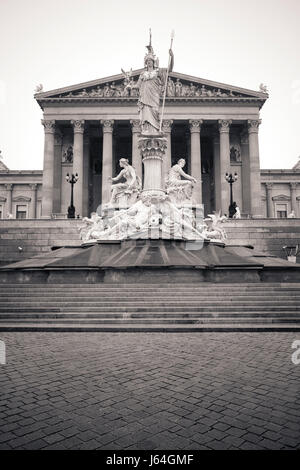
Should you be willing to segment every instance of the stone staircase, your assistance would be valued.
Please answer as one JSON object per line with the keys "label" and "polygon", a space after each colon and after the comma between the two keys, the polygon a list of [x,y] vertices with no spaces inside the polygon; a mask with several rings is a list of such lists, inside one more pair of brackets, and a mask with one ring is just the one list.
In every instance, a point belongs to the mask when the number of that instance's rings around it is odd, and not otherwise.
{"label": "stone staircase", "polygon": [[183,283],[179,284],[62,284],[58,285],[20,284],[0,285],[0,331],[105,331],[148,332],[152,331],[181,332],[210,331],[300,331],[300,284],[290,283],[213,284],[209,283],[194,284]]}

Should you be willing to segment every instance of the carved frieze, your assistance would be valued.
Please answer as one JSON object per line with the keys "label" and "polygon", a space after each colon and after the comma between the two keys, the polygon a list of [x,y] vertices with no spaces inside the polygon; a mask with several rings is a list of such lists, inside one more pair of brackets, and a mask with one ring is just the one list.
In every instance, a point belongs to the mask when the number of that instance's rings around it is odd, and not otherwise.
{"label": "carved frieze", "polygon": [[[56,96],[56,98],[70,98],[93,99],[138,98],[139,90],[133,86],[137,83],[138,76],[128,76],[122,80],[114,81],[91,87],[73,91]],[[236,98],[246,96],[231,90],[224,89],[202,84],[196,83],[178,78],[168,77],[166,97],[171,99],[172,98],[198,99],[205,98]],[[161,96],[163,96],[164,89],[163,82],[161,85]]]}

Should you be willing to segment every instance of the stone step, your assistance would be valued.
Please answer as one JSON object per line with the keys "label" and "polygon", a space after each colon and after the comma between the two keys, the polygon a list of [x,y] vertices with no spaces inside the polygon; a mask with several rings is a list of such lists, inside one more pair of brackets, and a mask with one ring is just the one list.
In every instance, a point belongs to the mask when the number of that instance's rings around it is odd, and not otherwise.
{"label": "stone step", "polygon": [[[106,292],[93,294],[85,292],[81,293],[76,292],[72,293],[51,293],[47,292],[33,293],[27,292],[15,294],[16,293],[10,292],[12,293],[0,294],[0,302],[7,301],[13,301],[23,299],[27,301],[29,299],[58,300],[62,300],[78,298],[82,300],[104,299],[108,301],[116,299],[116,293],[110,293]],[[267,299],[271,300],[274,299],[275,293],[268,292],[248,293],[225,294],[221,292],[215,293],[209,293],[205,292],[201,293],[197,292],[194,293],[186,292],[183,298],[190,298],[202,300],[221,299],[231,300],[239,299],[240,300]],[[182,300],[182,294],[166,292],[168,293],[157,292],[154,296],[154,293],[143,292],[139,293],[130,293],[126,292],[119,296],[124,300],[130,299],[135,300],[145,299],[150,300],[154,298],[158,300],[172,300],[177,299]],[[276,293],[276,299],[296,299],[300,301],[300,289],[299,292],[284,292]]]}
{"label": "stone step", "polygon": [[[116,325],[118,324],[122,325],[139,324],[157,324],[158,322],[162,324],[171,324],[175,323],[180,324],[225,323],[223,324],[230,323],[246,323],[250,324],[255,323],[289,323],[300,324],[300,316],[297,320],[293,317],[285,316],[281,318],[276,317],[276,318],[271,317],[267,318],[234,318],[228,315],[228,318],[217,318],[207,317],[183,319],[170,317],[171,318],[161,318],[157,319],[153,318],[145,318],[137,319],[129,318],[119,319],[103,318],[94,319],[88,318],[69,319],[65,318],[62,319],[58,318],[51,319],[47,317],[46,319],[34,319],[34,324],[49,324],[53,323],[68,324],[83,324],[87,323],[92,324],[112,324]],[[16,324],[23,324],[32,323],[33,319],[29,318],[30,319],[6,319],[4,320],[0,319],[0,326],[7,323]]]}
{"label": "stone step", "polygon": [[228,284],[224,283],[212,284],[203,282],[198,284],[163,284],[146,285],[137,283],[125,285],[120,284],[86,284],[82,285],[72,284],[61,285],[47,284],[46,285],[42,284],[37,285],[31,284],[17,284],[13,285],[9,284],[0,284],[0,293],[11,291],[15,292],[34,291],[40,292],[43,291],[63,292],[78,291],[85,291],[89,292],[94,291],[110,291],[114,292],[119,291],[145,291],[149,292],[164,291],[178,291],[185,292],[190,290],[193,291],[197,290],[200,291],[219,291],[230,292],[232,289],[238,292],[243,290],[252,292],[269,290],[275,292],[279,289],[285,291],[289,291],[300,290],[300,283],[280,283],[271,285],[268,283]]}
{"label": "stone step", "polygon": [[[65,288],[69,287],[98,288],[105,287],[122,288],[133,287],[138,286],[152,288],[163,287],[167,288],[172,287],[182,287],[184,284],[178,282],[170,283],[156,284],[158,283],[123,283],[121,282],[117,284],[113,283],[50,283],[46,284],[36,283],[30,283],[26,284],[22,283],[10,283],[0,284],[0,287],[18,287],[22,288],[23,287],[27,288],[28,286],[35,287],[43,287],[59,288],[57,287]],[[197,282],[199,283],[192,282],[188,282],[184,285],[194,287],[199,287],[204,286],[211,287],[215,287],[219,285],[230,286],[250,287],[252,286],[265,287],[263,286],[276,287],[280,286],[283,287],[292,287],[296,286],[300,287],[300,282],[268,282],[264,283],[258,282],[243,282],[239,283],[231,282],[218,283],[212,282]]]}
{"label": "stone step", "polygon": [[156,307],[169,308],[183,308],[187,309],[197,307],[216,307],[220,308],[225,307],[235,307],[239,306],[244,308],[253,307],[273,307],[273,306],[286,308],[295,307],[300,307],[300,300],[281,300],[274,298],[271,300],[264,299],[258,300],[246,300],[238,299],[226,300],[222,299],[218,300],[214,299],[208,300],[198,299],[172,300],[157,300],[141,301],[141,299],[135,301],[122,299],[109,302],[101,299],[97,300],[88,300],[84,301],[81,299],[77,301],[73,300],[67,301],[65,299],[60,301],[58,299],[45,301],[44,299],[38,300],[27,299],[22,302],[11,301],[0,302],[0,309],[15,307],[31,308],[32,307],[41,307],[46,308],[49,306],[62,309],[75,307],[96,308],[119,308],[124,309],[139,308],[143,307],[147,309]]}
{"label": "stone step", "polygon": [[200,332],[268,332],[274,331],[279,332],[300,332],[300,325],[292,323],[263,323],[226,323],[202,324],[204,325],[194,324],[181,325],[175,324],[166,325],[162,323],[158,323],[154,325],[145,324],[135,325],[121,325],[115,324],[95,325],[90,323],[84,324],[63,325],[59,323],[47,324],[42,324],[30,323],[21,325],[17,325],[13,323],[5,323],[0,325],[0,332],[7,332],[11,331],[16,332],[68,332],[72,331],[77,332],[114,332],[118,333],[123,332],[169,332],[179,333]]}
{"label": "stone step", "polygon": [[[181,312],[182,308],[181,306],[176,306],[172,307],[168,306],[145,307],[144,305],[140,306],[131,306],[128,308],[123,306],[117,307],[70,306],[66,307],[60,307],[51,305],[46,307],[34,306],[30,306],[26,307],[22,306],[18,307],[0,307],[0,313],[8,313],[55,312],[80,312],[85,313],[90,312],[109,313],[120,312],[124,313],[147,312],[151,313],[162,312],[168,312],[170,313]],[[258,306],[248,306],[245,308],[242,304],[238,306],[227,306],[219,305],[215,306],[211,305],[203,307],[201,306],[191,306],[184,308],[184,312],[213,312],[217,313],[222,312],[237,312],[241,311],[248,312],[256,312],[258,307],[266,312],[275,312],[279,311],[292,312],[300,312],[300,306],[279,306],[275,305],[271,306],[266,306],[262,305]]]}
{"label": "stone step", "polygon": [[242,289],[266,289],[264,288],[273,289],[281,288],[294,289],[300,289],[300,283],[279,283],[275,284],[267,283],[250,283],[246,284],[236,283],[212,283],[206,282],[192,283],[188,283],[175,284],[167,284],[163,283],[155,284],[129,283],[131,284],[113,284],[109,283],[81,284],[72,283],[68,284],[54,284],[50,283],[46,284],[30,284],[32,283],[24,284],[17,283],[15,284],[0,284],[0,291],[7,289],[19,289],[19,290],[31,288],[32,289],[50,289],[55,290],[60,289],[64,290],[69,288],[76,289],[92,290],[103,289],[123,290],[130,289],[146,289],[150,290],[163,289],[179,289],[183,290],[188,289],[216,289],[216,287],[227,289],[231,288]]}
{"label": "stone step", "polygon": [[55,296],[62,297],[68,296],[69,297],[75,296],[92,297],[98,296],[107,297],[142,297],[146,296],[150,297],[157,296],[172,296],[180,297],[190,295],[190,296],[195,295],[211,297],[212,296],[219,296],[234,297],[242,295],[252,297],[256,295],[261,296],[267,295],[300,296],[300,289],[283,289],[271,290],[267,289],[259,290],[255,289],[252,291],[239,289],[239,290],[230,289],[228,290],[216,289],[214,290],[205,289],[203,290],[195,289],[191,290],[187,289],[184,290],[174,289],[139,290],[135,289],[122,291],[118,289],[113,290],[109,289],[91,291],[89,290],[70,289],[66,290],[49,290],[45,289],[35,290],[25,289],[20,291],[14,290],[7,290],[0,293],[0,299],[4,297],[22,297],[20,298],[31,296],[47,296],[51,297]]}
{"label": "stone step", "polygon": [[129,313],[131,312],[119,313],[103,312],[97,313],[75,312],[50,312],[46,311],[42,312],[25,312],[10,314],[12,313],[0,313],[0,320],[29,319],[75,319],[77,320],[81,318],[88,319],[124,319],[171,318],[185,319],[192,318],[271,318],[269,317],[279,318],[288,316],[295,319],[300,318],[300,312],[289,312],[285,310],[274,312],[267,312],[264,310],[251,312],[247,312],[244,310],[234,312],[230,311],[226,312],[183,312],[159,312],[151,313],[147,312],[141,313]]}
{"label": "stone step", "polygon": [[58,285],[3,285],[0,289],[0,331],[129,331],[167,331],[171,332],[210,331],[300,331],[300,284],[269,283],[265,284],[213,284],[209,283],[195,284],[148,285],[130,284],[115,285],[111,284],[83,285],[72,284]]}

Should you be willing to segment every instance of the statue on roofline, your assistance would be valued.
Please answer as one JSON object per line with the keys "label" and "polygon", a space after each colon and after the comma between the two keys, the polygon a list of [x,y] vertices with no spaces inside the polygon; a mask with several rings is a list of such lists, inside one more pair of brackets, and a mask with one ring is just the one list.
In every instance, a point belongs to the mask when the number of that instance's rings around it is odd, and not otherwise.
{"label": "statue on roofline", "polygon": [[259,85],[259,91],[263,93],[267,94],[268,92],[267,86],[262,83]]}

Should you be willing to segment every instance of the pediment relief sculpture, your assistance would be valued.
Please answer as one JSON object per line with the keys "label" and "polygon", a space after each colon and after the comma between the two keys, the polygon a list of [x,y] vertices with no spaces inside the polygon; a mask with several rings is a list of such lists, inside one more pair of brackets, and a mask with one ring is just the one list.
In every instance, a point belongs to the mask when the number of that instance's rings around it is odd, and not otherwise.
{"label": "pediment relief sculpture", "polygon": [[[118,78],[114,81],[108,81],[108,82],[76,90],[68,91],[63,93],[50,96],[46,96],[43,98],[68,99],[97,99],[105,100],[131,98],[138,98],[139,95],[138,84],[139,75],[131,71],[125,72],[122,68],[123,79]],[[169,99],[206,99],[243,98],[257,98],[257,97],[219,87],[196,82],[172,76],[169,76],[167,82],[166,98]],[[163,96],[164,85],[163,80],[160,87],[160,96]]]}

